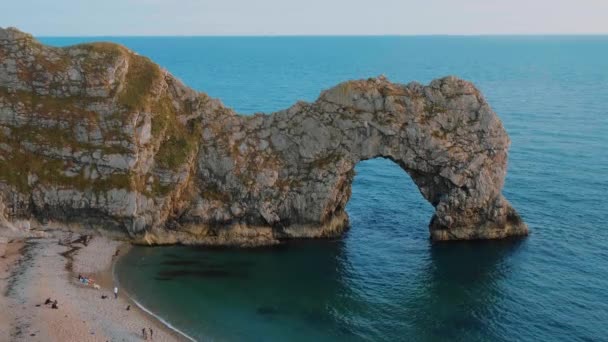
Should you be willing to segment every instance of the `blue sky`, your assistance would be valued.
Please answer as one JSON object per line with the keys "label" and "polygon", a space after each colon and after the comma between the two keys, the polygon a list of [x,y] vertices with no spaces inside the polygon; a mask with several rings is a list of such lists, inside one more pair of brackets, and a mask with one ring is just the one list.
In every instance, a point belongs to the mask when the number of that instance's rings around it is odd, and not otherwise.
{"label": "blue sky", "polygon": [[608,0],[249,0],[3,0],[0,9],[0,27],[14,26],[36,35],[61,35],[66,36],[101,35],[307,35],[456,34],[570,34],[599,33],[608,34]]}

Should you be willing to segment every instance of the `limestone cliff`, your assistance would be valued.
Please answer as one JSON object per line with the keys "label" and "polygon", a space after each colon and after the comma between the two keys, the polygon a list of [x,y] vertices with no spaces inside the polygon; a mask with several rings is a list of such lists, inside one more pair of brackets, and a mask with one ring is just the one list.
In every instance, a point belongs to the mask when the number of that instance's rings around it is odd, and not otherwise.
{"label": "limestone cliff", "polygon": [[471,83],[451,77],[436,80],[426,87],[415,82],[407,85],[393,84],[382,77],[343,83],[322,93],[315,103],[300,102],[283,111],[266,115],[240,116],[207,95],[193,91],[145,57],[112,43],[94,43],[61,48],[44,46],[30,35],[11,29],[0,29],[0,217],[9,222],[58,222],[127,233],[133,240],[150,243],[190,243],[250,245],[274,243],[283,238],[336,236],[349,225],[345,207],[351,193],[354,166],[358,161],[378,157],[391,158],[411,176],[423,195],[437,209],[429,225],[433,240],[485,239],[527,234],[527,227],[501,193],[506,170],[509,139],[498,117]]}

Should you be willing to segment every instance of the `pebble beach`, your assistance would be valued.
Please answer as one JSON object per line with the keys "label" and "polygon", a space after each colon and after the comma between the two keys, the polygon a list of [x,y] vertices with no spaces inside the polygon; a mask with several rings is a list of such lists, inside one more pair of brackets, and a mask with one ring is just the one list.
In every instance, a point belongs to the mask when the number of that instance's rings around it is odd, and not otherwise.
{"label": "pebble beach", "polygon": [[[112,265],[119,256],[128,249],[129,245],[100,236],[93,236],[61,231],[54,231],[42,237],[28,238],[0,237],[0,307],[5,309],[0,311],[0,341],[133,341],[144,340],[142,328],[154,330],[153,341],[183,341],[187,339],[170,329],[142,310],[119,288],[118,299],[114,298],[113,289],[117,284],[112,273]],[[78,279],[79,274],[92,279],[99,285],[98,289],[81,283]],[[57,302],[57,309],[53,309],[50,304],[44,304],[47,299]]]}

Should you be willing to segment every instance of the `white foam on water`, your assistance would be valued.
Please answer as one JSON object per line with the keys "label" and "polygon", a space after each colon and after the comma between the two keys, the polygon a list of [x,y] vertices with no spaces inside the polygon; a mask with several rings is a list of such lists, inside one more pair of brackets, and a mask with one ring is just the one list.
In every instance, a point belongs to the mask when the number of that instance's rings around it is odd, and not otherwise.
{"label": "white foam on water", "polygon": [[159,321],[163,324],[170,329],[183,336],[189,340],[194,342],[198,342],[193,338],[182,331],[173,326],[168,322],[161,317],[155,314],[146,308],[141,304],[137,301],[132,298],[130,298],[139,308]]}

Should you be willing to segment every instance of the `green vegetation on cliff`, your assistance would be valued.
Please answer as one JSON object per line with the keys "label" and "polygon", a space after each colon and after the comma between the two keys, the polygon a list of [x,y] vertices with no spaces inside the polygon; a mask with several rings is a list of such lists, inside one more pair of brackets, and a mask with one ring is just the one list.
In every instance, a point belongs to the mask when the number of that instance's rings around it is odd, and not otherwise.
{"label": "green vegetation on cliff", "polygon": [[[34,65],[42,66],[47,74],[64,74],[71,70],[80,70],[86,77],[79,92],[65,92],[66,84],[56,83],[55,79],[67,80],[65,76],[49,78],[50,94],[66,94],[61,96],[55,95],[42,95],[34,91],[0,87],[0,109],[14,116],[15,120],[5,120],[0,125],[0,152],[0,181],[13,186],[22,193],[27,193],[34,184],[64,186],[84,190],[104,191],[114,188],[123,188],[145,192],[146,182],[150,174],[143,175],[115,172],[105,176],[92,178],[90,174],[97,166],[95,161],[82,163],[78,156],[96,153],[100,156],[134,154],[136,145],[135,132],[129,132],[128,127],[142,122],[143,115],[150,115],[152,120],[152,142],[156,147],[156,166],[163,169],[175,170],[186,163],[196,150],[196,143],[201,131],[199,123],[182,124],[178,119],[178,114],[163,82],[163,73],[160,67],[147,58],[138,55],[119,45],[108,43],[81,44],[64,48],[46,48],[30,36],[23,41],[23,50],[31,51],[35,58],[32,65],[18,65],[18,76],[21,81],[32,84],[41,77]],[[108,91],[106,96],[87,96],[85,83]],[[152,183],[152,192],[166,194],[173,187],[162,185],[155,179]],[[120,70],[124,67],[128,68],[123,75]]]}
{"label": "green vegetation on cliff", "polygon": [[155,159],[159,167],[174,170],[186,163],[196,150],[198,141],[202,131],[200,122],[190,122],[185,125],[178,121],[176,110],[167,95],[158,100],[153,108],[154,115],[151,129],[153,136],[159,139],[159,148]]}
{"label": "green vegetation on cliff", "polygon": [[157,84],[162,74],[159,66],[155,64],[148,58],[137,55],[131,53],[127,59],[128,65],[128,70],[125,78],[125,82],[123,89],[118,95],[118,103],[124,106],[131,110],[144,110],[149,96],[154,96],[153,87]]}
{"label": "green vegetation on cliff", "polygon": [[20,193],[27,193],[31,191],[32,187],[37,184],[41,184],[47,186],[56,186],[85,191],[90,190],[94,192],[99,192],[114,188],[120,188],[131,189],[132,182],[128,173],[115,173],[106,178],[93,181],[85,177],[84,172],[77,173],[73,175],[68,175],[67,171],[73,166],[74,162],[67,160],[55,159],[42,156],[31,153],[25,153],[20,150],[12,153],[4,160],[0,164],[0,180],[15,187]]}

